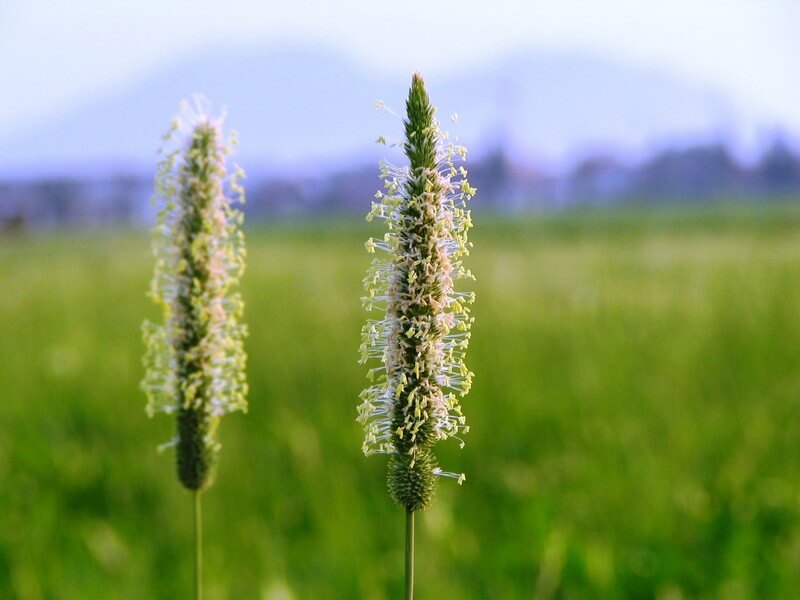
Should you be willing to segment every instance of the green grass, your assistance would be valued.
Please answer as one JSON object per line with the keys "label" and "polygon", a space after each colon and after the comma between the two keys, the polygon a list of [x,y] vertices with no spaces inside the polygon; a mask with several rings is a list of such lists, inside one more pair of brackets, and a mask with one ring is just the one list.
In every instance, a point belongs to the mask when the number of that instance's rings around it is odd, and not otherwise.
{"label": "green grass", "polygon": [[[445,443],[440,454],[443,468],[468,473],[464,487],[443,480],[434,506],[417,519],[417,596],[420,600],[448,598],[792,598],[800,592],[800,210],[779,208],[678,213],[645,211],[566,215],[509,222],[478,220],[470,266],[478,278],[470,366],[476,373],[474,388],[463,404],[472,428],[464,451]],[[172,453],[157,454],[155,447],[173,436],[170,418],[146,419],[140,390],[141,318],[157,314],[144,295],[151,269],[147,238],[141,235],[61,234],[0,240],[0,598],[117,599],[189,598],[192,582],[192,497],[176,483]],[[362,457],[355,408],[366,370],[355,362],[363,314],[359,302],[361,278],[369,260],[361,244],[373,227],[321,223],[250,230],[246,284],[251,413],[226,417],[221,426],[222,455],[216,484],[204,495],[206,596],[212,599],[398,598],[403,582],[403,515],[385,493],[385,459]]]}

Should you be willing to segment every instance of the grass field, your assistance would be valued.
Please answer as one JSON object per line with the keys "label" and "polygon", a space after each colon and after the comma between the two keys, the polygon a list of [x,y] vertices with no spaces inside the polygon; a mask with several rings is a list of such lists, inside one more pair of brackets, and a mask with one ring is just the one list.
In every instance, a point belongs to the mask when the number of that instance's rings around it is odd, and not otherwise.
{"label": "grass field", "polygon": [[[615,598],[800,598],[800,209],[772,208],[672,213],[643,211],[568,215],[508,222],[478,220],[470,266],[477,277],[476,321],[468,364],[477,373],[473,390],[463,404],[472,429],[464,451],[448,443],[440,454],[443,468],[468,473],[464,487],[443,481],[435,505],[418,520],[418,599]],[[0,599],[145,599],[190,597],[192,570],[191,498],[176,482],[172,455],[154,450],[173,435],[169,417],[147,420],[140,391],[141,320],[157,314],[144,295],[151,268],[146,235],[63,234],[0,239]],[[213,599],[399,598],[401,589],[403,516],[385,494],[385,461],[362,456],[355,407],[366,369],[356,363],[361,323],[360,282],[369,259],[361,244],[373,227],[319,223],[249,230],[249,268],[245,280],[251,411],[224,419],[219,477],[205,498],[207,598]]]}

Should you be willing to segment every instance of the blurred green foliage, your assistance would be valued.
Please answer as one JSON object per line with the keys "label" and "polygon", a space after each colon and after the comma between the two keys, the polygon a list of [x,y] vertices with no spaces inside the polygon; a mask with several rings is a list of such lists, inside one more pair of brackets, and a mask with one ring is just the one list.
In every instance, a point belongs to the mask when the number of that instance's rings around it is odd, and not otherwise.
{"label": "blurred green foliage", "polygon": [[[690,212],[581,213],[510,221],[477,221],[469,266],[477,276],[476,320],[468,363],[477,376],[464,405],[472,430],[462,451],[455,442],[442,445],[442,467],[468,473],[464,487],[443,481],[433,507],[418,518],[418,598],[788,598],[800,595],[800,211],[790,208]],[[142,599],[187,597],[191,588],[191,497],[177,482],[172,453],[157,454],[156,446],[172,436],[171,418],[146,419],[140,391],[141,320],[156,314],[144,295],[152,266],[146,235],[86,234],[17,237],[0,241],[0,597],[25,599]],[[362,457],[355,408],[366,370],[356,363],[361,324],[360,282],[369,259],[361,243],[378,228],[321,222],[250,230],[245,285],[251,413],[231,416],[221,427],[222,452],[217,482],[204,496],[208,599],[397,598],[401,591],[403,515],[385,493],[385,459]]]}

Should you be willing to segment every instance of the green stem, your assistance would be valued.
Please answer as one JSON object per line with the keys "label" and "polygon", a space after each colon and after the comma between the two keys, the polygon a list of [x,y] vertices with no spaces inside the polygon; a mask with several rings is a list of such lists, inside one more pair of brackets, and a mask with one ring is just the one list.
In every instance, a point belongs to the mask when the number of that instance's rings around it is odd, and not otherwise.
{"label": "green stem", "polygon": [[414,592],[414,511],[406,511],[406,518],[405,553],[405,600],[413,600]]}
{"label": "green stem", "polygon": [[194,490],[194,520],[195,542],[195,600],[202,600],[202,524],[201,501],[201,490]]}

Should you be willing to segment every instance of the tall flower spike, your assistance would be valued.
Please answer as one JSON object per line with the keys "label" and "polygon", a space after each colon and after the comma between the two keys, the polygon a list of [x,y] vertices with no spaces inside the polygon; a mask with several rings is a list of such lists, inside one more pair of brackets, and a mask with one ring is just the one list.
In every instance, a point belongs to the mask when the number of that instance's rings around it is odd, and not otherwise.
{"label": "tall flower spike", "polygon": [[244,200],[244,193],[239,181],[244,175],[238,168],[229,176],[225,164],[236,138],[223,139],[221,120],[211,116],[207,102],[197,99],[193,108],[185,104],[166,135],[157,177],[155,201],[159,207],[158,218],[153,235],[153,249],[156,261],[150,296],[163,310],[164,324],[143,323],[147,351],[144,360],[146,371],[142,386],[148,398],[147,411],[151,417],[157,412],[177,413],[177,436],[168,446],[176,445],[178,476],[183,485],[192,490],[200,490],[210,485],[215,457],[219,449],[216,433],[222,415],[237,410],[246,411],[245,353],[242,345],[247,329],[239,322],[243,307],[240,295],[232,291],[244,270],[244,242],[240,227],[244,215],[232,206]]}
{"label": "tall flower spike", "polygon": [[381,170],[385,190],[378,192],[367,219],[378,218],[386,220],[388,231],[381,240],[369,239],[366,245],[368,252],[381,252],[385,257],[374,260],[364,281],[366,292],[363,302],[366,310],[381,309],[383,318],[368,321],[362,331],[361,362],[379,359],[382,364],[370,370],[367,377],[375,383],[362,392],[358,420],[365,426],[364,454],[380,453],[389,454],[388,485],[392,498],[410,513],[427,507],[434,493],[436,476],[449,476],[462,482],[465,476],[439,470],[433,448],[436,442],[469,431],[458,400],[469,391],[473,375],[466,367],[463,360],[470,336],[472,292],[454,290],[454,280],[473,277],[460,261],[468,252],[467,232],[472,222],[465,203],[475,192],[466,179],[466,169],[458,164],[466,159],[466,150],[452,142],[440,129],[421,76],[414,74],[406,105],[404,150],[410,164],[401,168],[382,161]]}

